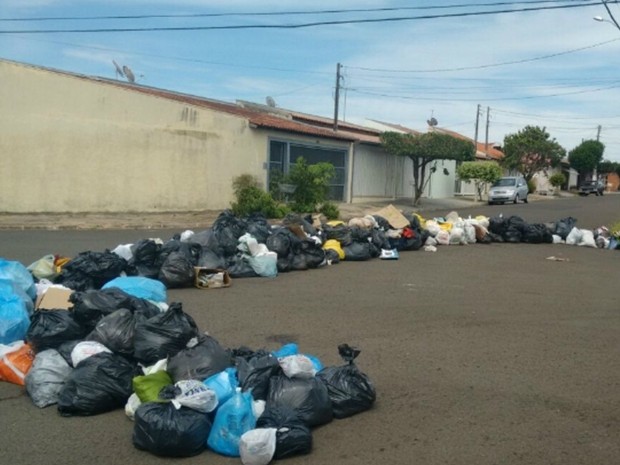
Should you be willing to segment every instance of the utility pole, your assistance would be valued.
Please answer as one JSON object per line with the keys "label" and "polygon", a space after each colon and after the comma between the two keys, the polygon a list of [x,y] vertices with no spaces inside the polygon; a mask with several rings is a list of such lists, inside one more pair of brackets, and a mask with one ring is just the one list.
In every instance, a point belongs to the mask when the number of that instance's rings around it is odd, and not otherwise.
{"label": "utility pole", "polygon": [[474,143],[476,151],[477,151],[478,136],[479,126],[479,119],[481,112],[481,105],[479,104],[478,103],[476,113],[475,132]]}
{"label": "utility pole", "polygon": [[335,88],[335,102],[334,115],[333,130],[336,131],[338,130],[338,124],[339,102],[340,85],[341,77],[341,64],[337,63],[336,85]]}
{"label": "utility pole", "polygon": [[489,129],[490,111],[490,107],[487,107],[486,127],[485,138],[485,154],[488,158],[488,139]]}
{"label": "utility pole", "polygon": [[596,139],[598,143],[600,141],[600,137],[601,129],[602,129],[601,125],[598,125],[597,130],[597,137]]}

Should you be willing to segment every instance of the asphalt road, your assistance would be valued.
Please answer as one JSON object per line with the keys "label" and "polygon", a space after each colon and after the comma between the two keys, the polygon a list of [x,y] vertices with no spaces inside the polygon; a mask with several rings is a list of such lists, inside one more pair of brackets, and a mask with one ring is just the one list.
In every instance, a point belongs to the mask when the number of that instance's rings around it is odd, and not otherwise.
{"label": "asphalt road", "polygon": [[[403,252],[399,261],[344,262],[327,268],[279,275],[276,279],[235,279],[232,287],[220,290],[169,290],[169,301],[180,301],[202,329],[229,347],[277,348],[281,342],[296,341],[303,351],[318,356],[325,365],[339,364],[337,345],[345,341],[362,349],[357,365],[373,379],[379,396],[373,410],[313,430],[314,450],[310,455],[289,459],[287,463],[320,465],[335,464],[506,464],[615,464],[620,458],[620,310],[617,296],[619,252],[563,245],[480,244],[439,247],[437,253]],[[169,463],[131,446],[132,424],[121,411],[85,418],[61,418],[54,407],[38,410],[20,387],[0,382],[0,455],[2,463],[40,465]],[[0,256],[28,263],[49,252],[72,256],[83,250],[101,250],[147,237],[170,237],[173,231],[0,231]],[[533,202],[527,205],[484,206],[458,211],[463,216],[482,214],[519,215],[529,222],[550,222],[570,215],[578,219],[578,227],[593,228],[620,220],[620,195]],[[206,452],[199,456],[183,460],[184,464],[233,464],[241,461]],[[546,260],[552,255],[568,261]]]}

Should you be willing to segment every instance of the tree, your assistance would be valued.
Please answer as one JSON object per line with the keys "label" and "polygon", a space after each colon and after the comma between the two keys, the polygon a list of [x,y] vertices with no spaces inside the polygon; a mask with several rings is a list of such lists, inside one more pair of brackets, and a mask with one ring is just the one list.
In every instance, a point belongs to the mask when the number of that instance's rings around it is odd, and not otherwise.
{"label": "tree", "polygon": [[473,161],[462,163],[457,170],[457,174],[460,179],[464,181],[470,181],[474,183],[477,195],[477,200],[482,200],[482,189],[485,184],[494,182],[501,178],[502,174],[502,171],[499,165],[495,162],[484,161],[482,162]]}
{"label": "tree", "polygon": [[329,182],[335,175],[335,169],[332,163],[323,162],[310,165],[303,157],[299,157],[291,167],[290,172],[283,180],[295,186],[295,190],[292,195],[293,202],[291,206],[294,211],[301,213],[312,213],[317,211],[317,208],[327,200],[329,192]]}
{"label": "tree", "polygon": [[502,166],[510,170],[515,170],[522,174],[528,183],[538,171],[546,172],[547,168],[557,166],[566,153],[565,149],[554,139],[550,139],[550,135],[542,128],[530,126],[527,126],[517,133],[507,135],[504,139],[504,157],[501,162]]}
{"label": "tree", "polygon": [[[435,132],[430,132],[417,135],[400,133],[388,131],[381,134],[382,147],[389,153],[398,156],[405,156],[411,159],[413,164],[414,193],[413,206],[419,205],[420,200],[432,173],[436,172],[436,161],[441,160],[471,161],[475,156],[475,148],[473,142],[456,138],[452,136]],[[448,174],[446,169],[444,174]]]}
{"label": "tree", "polygon": [[620,169],[620,163],[610,161],[606,160],[602,160],[598,165],[597,170],[599,174],[608,174],[618,172]]}
{"label": "tree", "polygon": [[570,151],[568,158],[571,167],[578,171],[580,175],[592,172],[602,160],[605,145],[599,141],[593,140],[586,140]]}
{"label": "tree", "polygon": [[565,184],[567,180],[565,175],[562,173],[559,172],[555,173],[549,177],[549,182],[554,188],[559,189]]}

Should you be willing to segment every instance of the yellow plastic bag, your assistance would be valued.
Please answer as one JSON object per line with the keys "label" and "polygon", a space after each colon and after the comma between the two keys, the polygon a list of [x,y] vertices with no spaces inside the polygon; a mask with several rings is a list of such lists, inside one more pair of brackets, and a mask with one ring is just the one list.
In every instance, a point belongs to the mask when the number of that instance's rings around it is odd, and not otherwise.
{"label": "yellow plastic bag", "polygon": [[326,241],[323,245],[323,249],[326,250],[332,250],[336,251],[338,255],[340,260],[344,260],[345,256],[344,250],[343,250],[339,241],[332,239]]}

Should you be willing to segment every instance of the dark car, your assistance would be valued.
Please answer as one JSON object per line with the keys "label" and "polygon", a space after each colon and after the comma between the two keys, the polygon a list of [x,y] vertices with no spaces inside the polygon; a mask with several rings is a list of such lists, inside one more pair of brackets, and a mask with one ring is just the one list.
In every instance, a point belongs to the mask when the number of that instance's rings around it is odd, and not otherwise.
{"label": "dark car", "polygon": [[579,185],[579,195],[586,196],[590,194],[594,194],[597,196],[601,195],[602,196],[604,192],[605,186],[603,182],[599,180],[592,181],[587,181]]}

